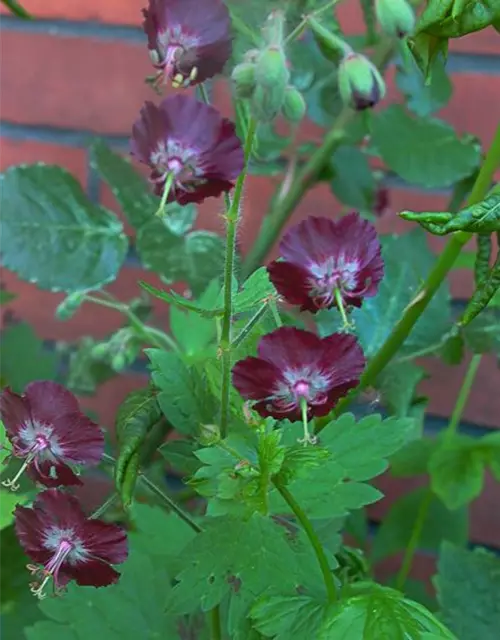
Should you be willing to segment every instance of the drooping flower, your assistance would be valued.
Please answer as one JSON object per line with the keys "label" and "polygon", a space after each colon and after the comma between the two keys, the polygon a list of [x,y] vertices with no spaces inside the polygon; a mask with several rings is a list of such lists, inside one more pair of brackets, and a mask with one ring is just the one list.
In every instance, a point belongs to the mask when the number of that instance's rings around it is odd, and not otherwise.
{"label": "drooping flower", "polygon": [[284,235],[280,245],[280,252],[283,260],[274,261],[267,266],[270,278],[278,291],[289,304],[300,305],[302,310],[316,311],[341,305],[360,307],[363,299],[375,295],[383,275],[384,264],[381,255],[381,249],[375,228],[369,221],[363,219],[356,213],[351,213],[336,221],[321,217],[309,217],[292,228]]}
{"label": "drooping flower", "polygon": [[115,583],[120,575],[110,564],[121,564],[127,558],[128,550],[126,532],[117,525],[86,517],[75,497],[55,489],[48,489],[38,495],[31,508],[17,506],[15,512],[15,530],[21,545],[26,553],[36,564],[27,566],[31,573],[40,576],[41,581],[31,584],[32,593],[43,599],[45,586],[52,579],[56,593],[70,581],[75,580],[78,585],[100,587]]}
{"label": "drooping flower", "polygon": [[207,197],[218,196],[234,187],[234,181],[243,169],[244,163],[243,149],[232,122],[222,117],[216,109],[182,93],[165,99],[157,106],[147,101],[141,110],[140,116],[134,125],[131,146],[132,155],[151,168],[150,180],[157,195],[163,195],[165,188],[169,188],[167,202],[175,200],[180,204],[203,201]]}
{"label": "drooping flower", "polygon": [[12,456],[25,459],[21,468],[14,478],[2,483],[15,491],[18,487],[17,482],[22,473],[26,470],[33,479],[48,487],[54,487],[64,485],[80,485],[81,481],[68,464],[90,466],[98,464],[104,451],[104,437],[101,428],[81,412],[78,401],[72,393],[61,385],[51,381],[36,381],[28,385],[22,395],[13,392],[8,388],[4,389],[0,396],[0,415],[5,425],[7,436],[12,445]]}
{"label": "drooping flower", "polygon": [[354,336],[344,333],[338,333],[322,338],[310,332],[292,327],[282,327],[263,337],[258,344],[258,357],[248,357],[236,363],[232,371],[233,385],[244,398],[253,402],[253,409],[264,417],[272,416],[278,419],[287,419],[295,420],[301,418],[301,404],[306,401],[308,417],[323,416],[330,412],[340,398],[357,385],[365,364],[365,360],[362,349]]}
{"label": "drooping flower", "polygon": [[170,77],[175,87],[194,85],[200,83],[222,71],[231,54],[232,47],[231,22],[228,10],[222,0],[149,0],[149,7],[143,10],[144,20],[143,27],[148,39],[148,47],[153,65],[159,70],[158,79]]}

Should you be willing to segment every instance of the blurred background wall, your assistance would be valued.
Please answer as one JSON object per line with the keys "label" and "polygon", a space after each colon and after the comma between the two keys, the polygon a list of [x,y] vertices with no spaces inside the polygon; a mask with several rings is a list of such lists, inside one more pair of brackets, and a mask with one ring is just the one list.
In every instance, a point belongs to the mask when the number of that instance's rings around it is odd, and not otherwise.
{"label": "blurred background wall", "polygon": [[[36,19],[26,22],[7,15],[2,5],[1,30],[1,170],[17,164],[41,161],[63,165],[79,179],[90,198],[119,213],[110,191],[103,186],[89,162],[87,146],[96,134],[126,153],[131,126],[144,100],[157,98],[143,80],[152,71],[141,27],[143,0],[24,0],[24,6]],[[452,42],[448,68],[452,75],[454,90],[450,104],[437,115],[449,121],[458,131],[475,135],[487,146],[492,137],[500,115],[500,35],[491,28]],[[3,270],[2,284],[18,296],[4,310],[3,321],[23,320],[31,324],[49,352],[56,340],[72,341],[86,335],[103,337],[122,324],[119,313],[85,304],[68,323],[54,319],[54,310],[64,296],[43,291]],[[461,429],[473,435],[500,427],[500,372],[494,356],[484,356],[464,417]],[[421,392],[430,396],[427,428],[431,433],[444,427],[453,407],[467,364],[455,368],[424,360],[432,378],[422,383]],[[418,190],[389,177],[390,198],[388,210],[377,224],[383,233],[408,231],[410,225],[399,220],[395,214],[402,209],[435,210],[445,207],[449,193]],[[500,488],[488,477],[486,490],[472,506],[471,541],[500,548]],[[244,218],[240,233],[240,246],[243,251],[253,240],[277,183],[273,178],[251,176],[248,182],[244,203]],[[145,383],[145,373],[129,372],[104,384],[95,397],[82,399],[85,407],[98,413],[101,424],[112,427],[116,408],[129,391]],[[341,208],[325,184],[312,190],[294,214],[294,222],[309,214],[337,216]],[[110,290],[124,301],[138,294],[137,279],[159,284],[155,275],[140,270],[132,255]],[[380,520],[392,499],[419,483],[381,479],[378,483],[389,499],[379,503],[370,510],[374,520]],[[363,26],[358,2],[346,0],[337,12],[347,33],[362,32]],[[197,226],[223,233],[219,202],[210,201],[202,206]],[[472,292],[471,272],[454,271],[451,286],[457,308]],[[224,80],[215,84],[214,102],[227,116],[231,113]],[[433,569],[433,559],[424,554],[416,568],[416,575],[428,575]],[[388,74],[389,83],[388,102],[396,99],[393,67]],[[309,122],[304,128],[304,137],[321,136],[321,130]],[[432,248],[438,253],[444,242],[432,237]],[[160,317],[168,324],[168,309],[158,306]]]}

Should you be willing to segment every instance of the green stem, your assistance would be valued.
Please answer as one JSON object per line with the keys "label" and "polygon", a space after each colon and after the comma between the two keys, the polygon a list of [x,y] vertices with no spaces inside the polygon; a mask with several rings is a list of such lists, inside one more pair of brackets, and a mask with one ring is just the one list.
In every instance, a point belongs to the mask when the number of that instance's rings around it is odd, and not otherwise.
{"label": "green stem", "polygon": [[[243,273],[245,278],[255,270],[264,261],[272,246],[274,246],[291,214],[308,190],[317,180],[318,176],[325,165],[329,162],[334,151],[344,142],[347,128],[357,117],[357,112],[347,107],[342,110],[331,129],[326,133],[323,144],[313,154],[295,178],[288,191],[271,212],[264,220],[257,240],[247,255],[243,267]],[[394,54],[394,43],[392,39],[384,39],[375,50],[373,57],[373,63],[379,68],[384,68]]]}
{"label": "green stem", "polygon": [[256,324],[258,323],[265,313],[268,307],[268,303],[265,303],[260,307],[254,315],[250,318],[248,322],[243,328],[240,332],[233,340],[231,346],[232,351],[240,344],[244,341],[251,331]]}
{"label": "green stem", "polygon": [[315,554],[322,573],[329,601],[331,603],[335,602],[337,598],[337,592],[332,572],[329,565],[325,552],[317,535],[312,525],[307,516],[287,488],[275,480],[273,482],[278,491],[291,509],[304,530],[310,542]]}
{"label": "green stem", "polygon": [[203,83],[198,84],[198,89],[203,102],[205,102],[205,104],[210,105],[210,100],[206,89]]}
{"label": "green stem", "polygon": [[444,435],[445,440],[450,440],[455,434],[467,402],[473,384],[482,358],[482,354],[474,354],[470,362],[461,387],[459,393],[453,412]]}
{"label": "green stem", "polygon": [[110,495],[107,500],[99,507],[88,517],[91,519],[96,519],[100,517],[116,500],[118,496],[116,492]]}
{"label": "green stem", "polygon": [[[404,555],[401,567],[396,580],[396,589],[403,590],[407,578],[411,570],[414,556],[418,546],[424,525],[428,515],[428,511],[432,501],[433,495],[431,488],[428,487],[420,504],[407,548]],[[443,442],[446,442],[453,438],[459,424],[469,396],[481,359],[481,354],[475,354],[472,358],[460,389],[453,412],[444,435]]]}
{"label": "green stem", "polygon": [[401,567],[396,579],[396,589],[403,591],[408,576],[411,570],[413,559],[419,543],[424,524],[427,518],[427,514],[433,497],[432,491],[428,487],[420,504],[407,547],[403,559]]}
{"label": "green stem", "polygon": [[179,351],[179,347],[172,338],[162,331],[154,327],[144,324],[138,317],[127,305],[116,301],[102,299],[92,295],[84,295],[85,301],[116,310],[126,316],[135,330],[148,341],[153,345],[161,349],[165,347],[175,351]]}
{"label": "green stem", "polygon": [[[377,377],[403,344],[413,327],[452,268],[463,247],[474,235],[460,231],[453,234],[440,256],[436,261],[427,279],[403,313],[400,319],[380,349],[369,363],[356,389],[338,403],[334,411],[334,416],[340,415],[349,404],[353,397],[374,383]],[[479,202],[485,197],[489,190],[496,169],[500,164],[500,126],[499,126],[465,206],[470,206]],[[318,425],[317,432],[321,431],[328,422],[328,418],[322,420]]]}
{"label": "green stem", "polygon": [[226,256],[224,272],[224,311],[220,343],[220,350],[222,357],[221,414],[220,422],[221,438],[226,437],[228,425],[230,392],[231,360],[231,326],[233,310],[233,295],[232,288],[235,260],[236,237],[240,211],[240,204],[250,156],[256,131],[257,124],[255,120],[251,118],[248,128],[244,148],[245,166],[237,180],[231,205],[226,214],[227,225],[226,246]]}
{"label": "green stem", "polygon": [[311,14],[304,15],[302,19],[299,23],[285,39],[283,44],[287,45],[301,35],[307,26],[310,18],[316,17],[320,15],[327,10],[332,8],[342,0],[331,0],[324,5],[310,13]]}
{"label": "green stem", "polygon": [[273,297],[269,302],[269,306],[275,323],[278,328],[282,327],[283,325],[280,314],[278,309],[276,300]]}

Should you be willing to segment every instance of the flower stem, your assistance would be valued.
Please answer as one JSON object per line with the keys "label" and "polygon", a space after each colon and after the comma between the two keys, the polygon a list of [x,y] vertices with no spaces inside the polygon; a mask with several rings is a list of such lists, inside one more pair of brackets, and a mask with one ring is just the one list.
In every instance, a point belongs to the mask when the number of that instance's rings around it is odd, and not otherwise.
{"label": "flower stem", "polygon": [[297,502],[287,488],[275,480],[273,480],[274,485],[291,509],[302,526],[310,542],[315,554],[323,576],[329,602],[332,603],[336,601],[337,597],[337,592],[333,576],[325,552],[317,535],[310,521],[305,513]]}
{"label": "flower stem", "polygon": [[269,302],[269,306],[275,323],[278,328],[282,327],[283,325],[281,318],[275,298],[271,298]]}
{"label": "flower stem", "polygon": [[[354,396],[374,383],[377,377],[403,344],[413,327],[452,268],[464,245],[472,238],[473,234],[460,231],[454,233],[429,274],[427,279],[403,313],[400,319],[382,346],[369,363],[356,389],[338,403],[334,411],[335,416],[340,415]],[[489,189],[496,169],[500,164],[500,124],[467,201],[465,206],[470,206],[478,203],[485,197]],[[318,425],[317,432],[321,431],[329,420],[324,420]]]}
{"label": "flower stem", "polygon": [[226,212],[227,229],[226,242],[226,253],[224,273],[224,311],[220,343],[220,351],[222,355],[222,377],[220,429],[222,438],[226,437],[228,425],[230,393],[231,357],[231,326],[233,310],[233,294],[232,289],[235,261],[236,237],[240,211],[240,204],[249,161],[257,126],[256,121],[252,118],[249,122],[244,148],[245,166],[236,183],[233,197],[230,208]]}
{"label": "flower stem", "polygon": [[251,331],[256,324],[258,323],[265,313],[268,307],[267,302],[259,308],[255,314],[251,317],[247,323],[240,332],[233,340],[231,346],[232,350],[235,348],[244,341]]}
{"label": "flower stem", "polygon": [[[396,589],[403,590],[407,578],[411,570],[414,556],[418,546],[423,528],[428,514],[428,510],[431,504],[433,495],[431,488],[429,486],[426,490],[419,507],[407,548],[404,555],[401,567],[396,580]],[[444,433],[444,442],[450,440],[454,435],[459,424],[469,396],[481,359],[481,354],[475,354],[472,358],[460,389],[453,412],[447,427]]]}
{"label": "flower stem", "polygon": [[161,349],[166,347],[171,350],[175,351],[179,351],[179,347],[169,335],[154,327],[145,324],[139,318],[126,304],[111,300],[105,300],[92,295],[84,295],[85,301],[116,310],[126,316],[135,330],[149,342],[156,347]]}
{"label": "flower stem", "polygon": [[[347,107],[342,110],[331,129],[326,133],[323,144],[315,151],[294,180],[287,192],[264,220],[256,242],[248,253],[244,262],[243,269],[244,278],[252,273],[264,260],[273,245],[274,246],[290,216],[307,191],[317,180],[318,176],[325,165],[329,162],[334,151],[344,142],[347,128],[357,117],[357,112]],[[383,39],[375,50],[373,57],[373,63],[379,68],[385,67],[394,53],[394,43],[392,39]]]}
{"label": "flower stem", "polygon": [[91,519],[97,519],[117,500],[118,496],[116,492],[114,492],[108,497],[106,501],[93,512],[89,517]]}

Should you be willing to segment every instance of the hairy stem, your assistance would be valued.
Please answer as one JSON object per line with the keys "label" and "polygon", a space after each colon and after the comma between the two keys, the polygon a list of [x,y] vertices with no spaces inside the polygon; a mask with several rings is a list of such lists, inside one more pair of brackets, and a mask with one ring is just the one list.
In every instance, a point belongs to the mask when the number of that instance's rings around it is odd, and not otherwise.
{"label": "hairy stem", "polygon": [[300,506],[295,500],[287,488],[274,480],[273,482],[279,492],[291,509],[304,530],[310,542],[315,554],[323,576],[329,602],[332,603],[336,601],[337,597],[337,592],[332,572],[329,565],[325,552],[317,535],[311,523],[305,513]]}
{"label": "hairy stem", "polygon": [[[405,551],[401,567],[396,580],[396,588],[402,590],[412,567],[414,556],[418,546],[424,525],[428,515],[428,511],[432,501],[433,494],[430,486],[426,491],[421,501],[413,527],[408,545]],[[444,442],[451,439],[454,435],[459,424],[469,396],[481,359],[481,354],[476,354],[472,358],[464,378],[461,388],[459,392],[453,412],[447,427],[444,433]]]}
{"label": "hairy stem", "polygon": [[[370,362],[361,378],[360,383],[354,391],[339,402],[334,411],[335,416],[340,415],[348,405],[354,396],[374,383],[377,377],[404,343],[416,323],[452,268],[464,245],[472,238],[473,234],[460,231],[454,233],[448,242],[444,250],[436,261],[428,277],[405,310],[389,336]],[[485,158],[465,206],[470,206],[478,203],[484,198],[489,190],[496,169],[500,164],[500,125],[489,150]],[[328,422],[328,418],[319,422],[317,431],[321,431]]]}
{"label": "hairy stem", "polygon": [[224,311],[220,343],[220,351],[222,358],[221,413],[220,422],[221,438],[226,437],[228,424],[230,393],[231,359],[231,326],[233,310],[233,298],[232,285],[234,273],[237,230],[240,214],[240,204],[257,125],[255,120],[251,119],[248,126],[244,148],[245,166],[237,180],[230,208],[226,213],[227,228],[226,243],[226,252],[224,274]]}
{"label": "hairy stem", "polygon": [[[264,220],[257,240],[247,255],[243,267],[244,278],[252,273],[263,261],[281,234],[291,214],[308,190],[316,181],[318,176],[325,165],[329,161],[335,149],[339,147],[345,139],[346,128],[356,119],[358,113],[347,107],[342,110],[331,129],[326,133],[323,144],[314,153],[295,178],[288,191]],[[375,50],[373,57],[373,63],[379,68],[384,68],[394,54],[394,41],[384,39]]]}

